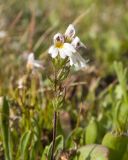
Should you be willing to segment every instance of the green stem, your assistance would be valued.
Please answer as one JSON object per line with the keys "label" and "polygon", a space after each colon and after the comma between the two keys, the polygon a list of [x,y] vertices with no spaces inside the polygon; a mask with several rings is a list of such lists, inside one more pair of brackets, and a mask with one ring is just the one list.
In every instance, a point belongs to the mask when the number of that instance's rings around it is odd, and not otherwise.
{"label": "green stem", "polygon": [[[52,143],[52,151],[51,151],[51,157],[50,160],[54,160],[55,140],[56,140],[56,125],[57,125],[57,112],[56,109],[54,108],[54,118],[53,118],[53,143]],[[56,67],[54,72],[54,94],[56,94],[56,91],[57,91],[57,73],[56,73]],[[55,96],[55,95],[54,95]]]}
{"label": "green stem", "polygon": [[55,160],[54,157],[55,143],[56,136],[56,132],[57,120],[57,113],[58,112],[54,111],[54,115],[53,128],[53,141],[51,155],[51,160]]}

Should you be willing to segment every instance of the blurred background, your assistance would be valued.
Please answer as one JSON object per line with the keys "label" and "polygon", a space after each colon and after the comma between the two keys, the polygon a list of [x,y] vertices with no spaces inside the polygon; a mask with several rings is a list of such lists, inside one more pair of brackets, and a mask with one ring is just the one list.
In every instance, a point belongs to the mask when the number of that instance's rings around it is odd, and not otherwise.
{"label": "blurred background", "polygon": [[[22,134],[24,129],[20,119],[22,119],[22,112],[20,109],[20,101],[18,95],[16,98],[18,84],[18,80],[26,74],[26,57],[30,52],[34,52],[36,59],[41,60],[43,66],[43,70],[40,75],[34,78],[40,79],[43,87],[43,93],[40,94],[36,89],[32,92],[30,87],[30,91],[27,95],[25,100],[25,109],[30,110],[26,106],[30,106],[29,97],[29,93],[31,102],[30,113],[33,108],[40,130],[40,138],[37,139],[42,141],[41,145],[45,146],[52,141],[52,106],[51,102],[52,96],[49,90],[48,74],[52,75],[51,61],[47,52],[52,43],[53,35],[59,32],[64,33],[69,24],[74,24],[76,29],[76,34],[87,47],[87,49],[83,49],[79,52],[85,59],[89,59],[88,68],[80,71],[75,71],[72,67],[70,75],[64,83],[67,88],[66,101],[60,113],[60,122],[61,126],[58,132],[66,136],[76,127],[85,127],[91,118],[89,118],[94,116],[100,127],[100,136],[98,130],[98,138],[97,142],[100,143],[105,133],[112,128],[112,123],[114,110],[114,106],[123,96],[120,85],[117,82],[117,77],[116,75],[118,63],[116,64],[116,73],[113,65],[114,61],[120,61],[124,67],[128,67],[128,0],[58,0],[20,0],[22,1],[14,0],[0,0],[0,96],[7,95],[10,101],[11,111],[10,116],[12,116],[12,129],[14,138],[17,146],[17,141]],[[121,74],[123,71],[122,65],[120,65]],[[17,125],[19,128],[19,133],[17,133]],[[84,141],[81,145],[85,145]],[[42,149],[39,154],[41,155]],[[2,151],[3,156],[3,148]]]}

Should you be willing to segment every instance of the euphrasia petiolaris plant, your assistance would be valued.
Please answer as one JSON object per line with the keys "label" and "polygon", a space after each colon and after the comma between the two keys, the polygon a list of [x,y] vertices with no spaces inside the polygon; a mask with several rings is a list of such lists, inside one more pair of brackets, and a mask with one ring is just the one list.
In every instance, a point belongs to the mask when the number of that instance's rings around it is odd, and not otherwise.
{"label": "euphrasia petiolaris plant", "polygon": [[75,34],[75,29],[73,25],[71,24],[70,24],[64,34],[58,33],[54,35],[53,40],[53,45],[50,47],[48,52],[52,58],[52,62],[53,66],[54,77],[50,79],[52,83],[54,95],[52,102],[53,103],[54,113],[53,132],[53,139],[51,155],[51,160],[53,160],[55,159],[54,154],[55,143],[56,135],[56,131],[57,117],[59,109],[60,109],[64,102],[65,94],[65,89],[62,84],[64,80],[68,77],[70,71],[70,67],[73,66],[77,69],[77,70],[87,66],[87,61],[83,59],[79,53],[78,52],[79,48],[83,47],[87,48],[86,47]]}

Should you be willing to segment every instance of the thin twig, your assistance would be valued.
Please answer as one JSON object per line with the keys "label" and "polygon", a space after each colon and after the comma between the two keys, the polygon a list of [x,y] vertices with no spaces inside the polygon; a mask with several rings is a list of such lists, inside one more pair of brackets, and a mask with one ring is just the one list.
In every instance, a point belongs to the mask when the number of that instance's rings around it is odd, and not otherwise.
{"label": "thin twig", "polygon": [[86,82],[75,82],[67,86],[70,87],[82,85],[86,85],[88,83]]}
{"label": "thin twig", "polygon": [[14,29],[15,25],[19,22],[23,14],[23,11],[20,11],[12,22],[10,26],[10,30],[13,29]]}
{"label": "thin twig", "polygon": [[81,21],[82,21],[83,18],[90,12],[91,12],[94,7],[94,3],[93,6],[92,4],[90,8],[89,8],[84,12],[77,17],[72,23],[72,24],[76,25]]}

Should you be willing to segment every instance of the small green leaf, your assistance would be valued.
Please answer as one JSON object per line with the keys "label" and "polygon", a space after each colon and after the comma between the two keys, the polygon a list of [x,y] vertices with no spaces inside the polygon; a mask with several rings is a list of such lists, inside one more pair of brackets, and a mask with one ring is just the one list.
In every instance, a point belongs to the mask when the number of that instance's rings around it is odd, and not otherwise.
{"label": "small green leaf", "polygon": [[79,158],[77,159],[82,160],[110,160],[109,157],[109,152],[108,148],[105,147],[101,145],[95,144],[90,144],[92,145],[87,145],[79,148],[78,150]]}
{"label": "small green leaf", "polygon": [[42,154],[41,160],[47,160],[47,159],[49,152],[49,147],[51,146],[46,146]]}
{"label": "small green leaf", "polygon": [[98,137],[98,133],[99,135],[98,130],[98,125],[95,119],[94,118],[93,116],[89,123],[86,129],[85,134],[85,140],[86,144],[92,144],[96,142]]}
{"label": "small green leaf", "polygon": [[110,132],[106,134],[103,139],[102,144],[110,149],[111,149],[111,156],[117,160],[120,160],[126,149],[128,141],[128,136],[121,135],[117,135],[113,133]]}
{"label": "small green leaf", "polygon": [[66,141],[66,148],[70,148],[74,147],[75,143],[77,144],[81,144],[82,143],[83,145],[84,141],[84,140],[83,136],[84,138],[84,133],[82,128],[78,127],[80,128],[77,128],[71,132],[71,133],[68,137]]}
{"label": "small green leaf", "polygon": [[[64,146],[64,139],[62,135],[60,135],[56,137],[55,146],[54,156],[55,154],[56,156],[58,152],[62,150],[63,150]],[[49,155],[51,155],[52,144],[51,142],[49,149]]]}
{"label": "small green leaf", "polygon": [[[59,135],[57,138],[56,136],[55,147],[54,155],[58,155],[56,154],[59,153],[62,149],[63,151],[64,145],[64,139],[62,135]],[[52,143],[48,146],[46,146],[43,152],[41,160],[46,160],[47,158],[50,159],[52,147]]]}
{"label": "small green leaf", "polygon": [[120,62],[114,62],[114,67],[119,81],[123,94],[124,97],[127,102],[126,98],[127,100],[127,69],[125,69],[123,68],[123,64]]}
{"label": "small green leaf", "polygon": [[29,147],[32,133],[29,129],[28,131],[24,132],[24,133],[21,138],[18,151],[19,155],[21,160],[27,160],[29,153]]}
{"label": "small green leaf", "polygon": [[7,100],[5,96],[3,99],[3,104],[1,110],[1,115],[0,120],[1,118],[0,122],[1,120],[0,126],[2,134],[3,144],[4,148],[5,158],[7,160],[12,160],[12,156],[11,143],[10,135],[9,120],[9,105]]}

